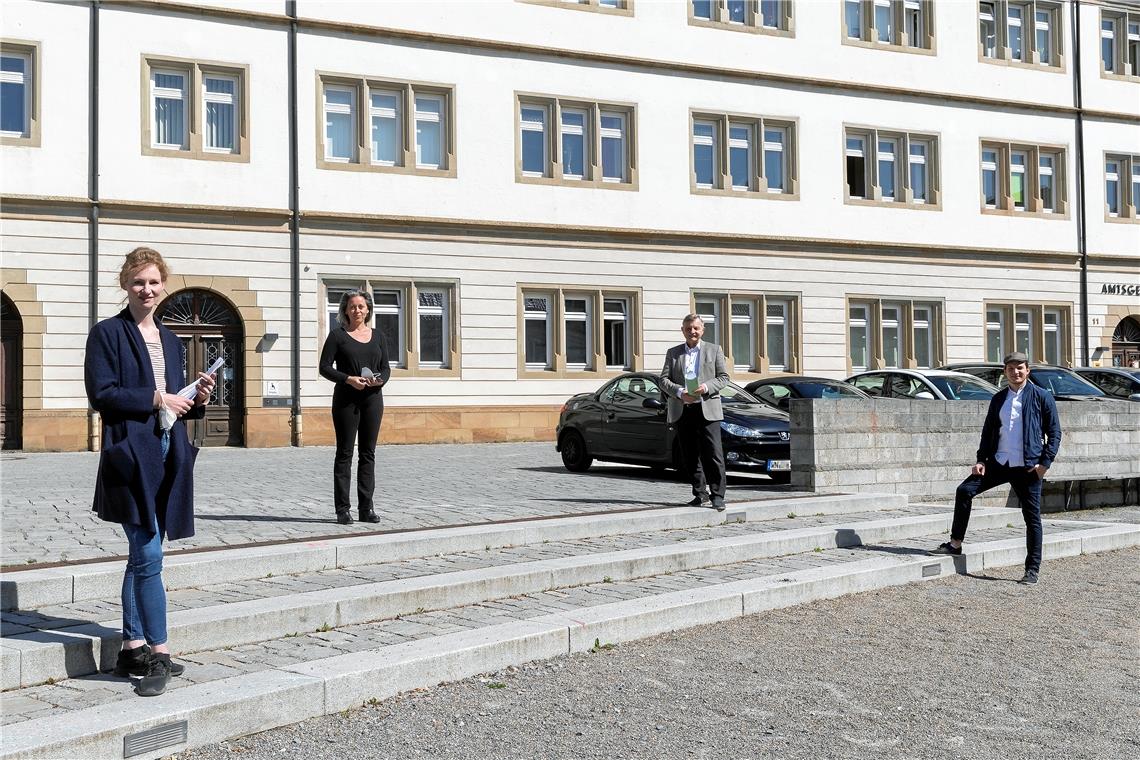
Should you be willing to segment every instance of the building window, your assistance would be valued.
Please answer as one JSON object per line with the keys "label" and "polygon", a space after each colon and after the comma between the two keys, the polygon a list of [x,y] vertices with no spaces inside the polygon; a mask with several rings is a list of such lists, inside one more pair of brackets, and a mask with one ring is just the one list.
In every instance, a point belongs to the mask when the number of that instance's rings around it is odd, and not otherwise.
{"label": "building window", "polygon": [[1043,362],[1067,366],[1071,365],[1071,342],[1072,308],[1068,305],[997,303],[987,303],[984,308],[985,320],[985,352],[987,361],[1000,362],[1005,355],[1013,351],[1025,352],[1031,362]]}
{"label": "building window", "polygon": [[0,41],[0,137],[5,145],[22,145],[36,147],[40,142],[39,119],[38,67],[39,63],[38,46],[34,44]]}
{"label": "building window", "polygon": [[793,294],[763,293],[714,293],[700,292],[693,295],[692,306],[693,312],[701,316],[705,329],[703,340],[720,345],[731,368],[738,373],[794,372],[800,369],[798,341],[798,296]]}
{"label": "building window", "polygon": [[373,300],[372,328],[379,332],[392,368],[409,374],[454,376],[458,374],[458,351],[456,307],[457,289],[455,283],[408,281],[371,280],[360,283],[333,282],[325,284],[326,302],[325,334],[337,325],[340,299],[347,290],[363,289],[371,292]]}
{"label": "building window", "polygon": [[597,11],[617,15],[633,15],[633,0],[517,0],[529,4],[589,11]]}
{"label": "building window", "polygon": [[689,0],[689,24],[697,26],[709,26],[726,29],[791,36],[794,32],[793,5],[792,0]]}
{"label": "building window", "polygon": [[516,181],[629,189],[636,189],[635,106],[586,102],[542,96],[518,95],[517,108]]}
{"label": "building window", "polygon": [[933,50],[935,38],[932,0],[844,0],[843,15],[843,43],[917,50]]}
{"label": "building window", "polygon": [[524,286],[519,293],[520,317],[519,374],[525,377],[571,376],[585,374],[601,375],[639,369],[641,364],[640,348],[636,341],[640,294],[636,291],[602,290],[587,288]]}
{"label": "building window", "polygon": [[750,193],[760,197],[796,198],[798,191],[798,176],[794,146],[796,122],[789,119],[694,112],[691,116],[691,136],[692,144],[691,191],[697,193],[731,194]]}
{"label": "building window", "polygon": [[1007,212],[1058,215],[1067,215],[1067,198],[1065,190],[1065,150],[1058,147],[984,141],[981,145],[981,204],[983,213]]}
{"label": "building window", "polygon": [[1057,0],[1027,0],[1021,3],[1010,0],[984,0],[978,4],[979,42],[979,59],[994,63],[1009,63],[1058,68],[1063,68],[1063,45],[1061,3]]}
{"label": "building window", "polygon": [[388,81],[321,74],[319,78],[319,93],[323,125],[318,153],[318,167],[328,169],[369,170],[453,177],[457,175],[453,121],[453,89],[448,85]]}
{"label": "building window", "polygon": [[145,155],[233,161],[249,161],[249,111],[247,105],[248,68],[237,65],[149,58],[144,58],[148,91],[144,102],[145,118],[142,150]]}
{"label": "building window", "polygon": [[1140,222],[1140,155],[1118,154],[1105,154],[1105,219],[1112,221],[1123,221]]}
{"label": "building window", "polygon": [[941,199],[938,178],[938,136],[925,135],[868,128],[848,127],[845,131],[845,171],[846,188],[845,201],[849,203],[887,203],[916,207],[939,208]]}
{"label": "building window", "polygon": [[853,298],[848,301],[848,345],[849,371],[855,372],[873,369],[898,368],[931,368],[944,363],[944,358],[941,303],[869,298]]}
{"label": "building window", "polygon": [[1140,80],[1140,11],[1125,12],[1121,10],[1101,9],[1101,70],[1102,76],[1124,77],[1135,80]]}

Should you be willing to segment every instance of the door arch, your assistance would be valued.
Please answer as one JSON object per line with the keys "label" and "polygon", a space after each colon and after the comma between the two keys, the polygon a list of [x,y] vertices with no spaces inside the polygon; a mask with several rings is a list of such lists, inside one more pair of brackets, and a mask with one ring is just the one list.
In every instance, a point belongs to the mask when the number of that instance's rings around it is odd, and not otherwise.
{"label": "door arch", "polygon": [[157,315],[163,325],[171,330],[180,338],[188,383],[220,357],[224,359],[224,365],[218,372],[217,382],[204,419],[189,421],[187,427],[191,440],[198,446],[244,446],[244,406],[243,325],[237,310],[218,294],[206,289],[192,288],[176,292],[162,303]]}
{"label": "door arch", "polygon": [[1114,331],[1112,338],[1112,366],[1131,367],[1133,362],[1140,363],[1140,321],[1135,317],[1128,316],[1121,319]]}
{"label": "door arch", "polygon": [[7,294],[0,293],[0,449],[22,449],[23,386],[22,377],[23,322],[19,312]]}

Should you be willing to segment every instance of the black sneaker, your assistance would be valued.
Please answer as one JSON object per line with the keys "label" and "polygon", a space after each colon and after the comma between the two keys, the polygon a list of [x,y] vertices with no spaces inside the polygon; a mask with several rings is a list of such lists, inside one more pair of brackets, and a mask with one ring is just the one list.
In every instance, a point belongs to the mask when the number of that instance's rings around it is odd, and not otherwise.
{"label": "black sneaker", "polygon": [[148,667],[146,673],[139,681],[136,687],[136,693],[140,696],[148,697],[161,695],[165,690],[171,674],[171,662],[168,654],[163,653],[153,654],[148,659]]}
{"label": "black sneaker", "polygon": [[929,552],[932,554],[942,554],[955,556],[959,556],[963,553],[961,547],[956,548],[949,542],[945,542]]}
{"label": "black sneaker", "polygon": [[702,505],[703,501],[707,500],[707,497],[702,495],[695,495],[692,500],[686,503],[689,507],[699,507]]}
{"label": "black sneaker", "polygon": [[1019,584],[1026,585],[1036,585],[1038,582],[1038,575],[1036,572],[1026,571],[1022,578],[1018,582]]}
{"label": "black sneaker", "polygon": [[[150,646],[145,645],[132,649],[120,650],[115,666],[112,671],[113,675],[117,677],[140,677],[145,675],[148,667],[148,659],[151,653]],[[171,661],[170,666],[171,676],[177,677],[182,675],[185,669],[182,664]]]}

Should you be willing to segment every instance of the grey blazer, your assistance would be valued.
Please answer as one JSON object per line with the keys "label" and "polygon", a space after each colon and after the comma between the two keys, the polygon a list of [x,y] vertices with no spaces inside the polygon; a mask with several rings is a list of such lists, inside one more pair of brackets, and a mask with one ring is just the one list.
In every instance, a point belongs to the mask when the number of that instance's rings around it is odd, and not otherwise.
{"label": "grey blazer", "polygon": [[[703,415],[706,421],[723,420],[724,416],[719,392],[729,381],[725,356],[719,345],[701,341],[699,345],[700,349],[700,357],[697,381],[706,385],[707,391],[700,402]],[[680,420],[685,404],[677,395],[678,390],[685,388],[684,371],[684,357],[686,345],[680,344],[669,349],[666,354],[661,376],[661,382],[667,398],[668,411],[667,416],[668,423]]]}

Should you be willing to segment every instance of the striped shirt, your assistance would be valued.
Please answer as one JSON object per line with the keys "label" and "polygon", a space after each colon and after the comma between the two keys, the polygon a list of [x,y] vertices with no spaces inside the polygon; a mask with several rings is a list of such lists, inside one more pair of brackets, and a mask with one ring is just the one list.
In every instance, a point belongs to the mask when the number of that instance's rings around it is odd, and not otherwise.
{"label": "striped shirt", "polygon": [[161,339],[154,342],[145,341],[146,346],[149,354],[155,379],[156,389],[161,393],[167,393],[165,382],[165,359]]}

